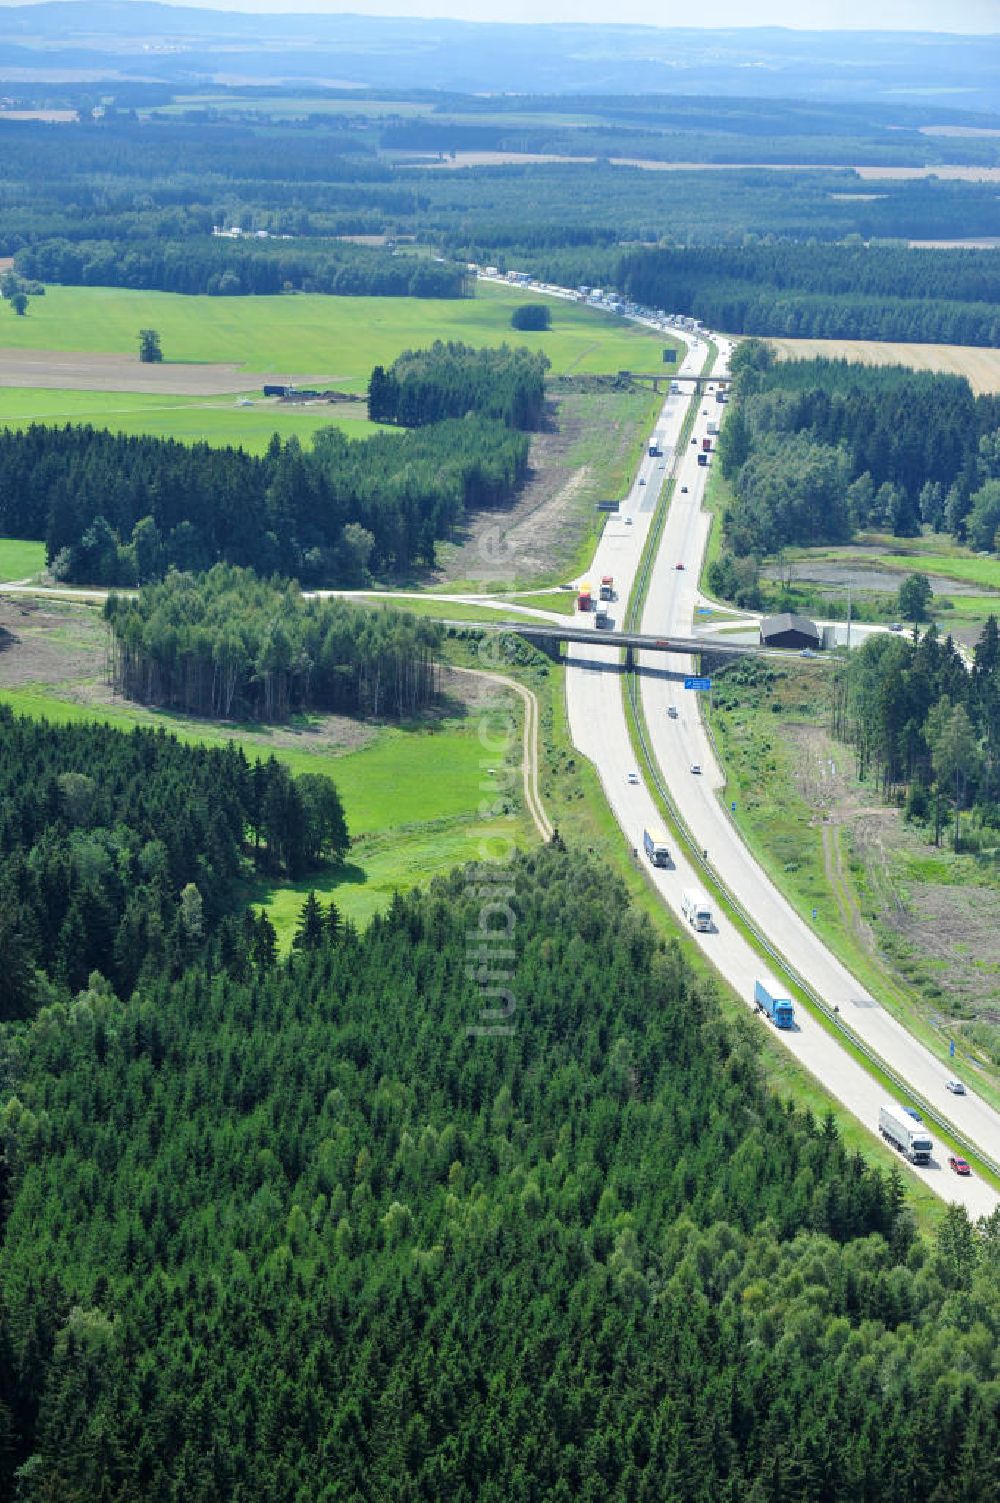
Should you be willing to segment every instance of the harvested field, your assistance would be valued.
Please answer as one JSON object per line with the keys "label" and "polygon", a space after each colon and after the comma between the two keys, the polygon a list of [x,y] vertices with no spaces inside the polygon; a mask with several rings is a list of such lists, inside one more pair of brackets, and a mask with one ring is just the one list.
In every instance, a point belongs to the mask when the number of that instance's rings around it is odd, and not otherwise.
{"label": "harvested field", "polygon": [[72,109],[6,109],[0,111],[0,122],[5,120],[16,121],[38,121],[52,123],[70,123],[77,122],[79,118],[78,110]]}
{"label": "harvested field", "polygon": [[769,341],[783,359],[841,358],[871,365],[901,364],[916,369],[964,375],[975,393],[1000,391],[1000,350],[984,347],[900,343],[854,340],[774,338]]}
{"label": "harvested field", "polygon": [[946,165],[937,164],[920,167],[878,167],[860,166],[853,168],[859,177],[869,180],[909,181],[933,176],[943,181],[955,181],[1000,183],[1000,166]]}
{"label": "harvested field", "polygon": [[291,384],[312,387],[330,385],[346,378],[335,375],[303,375],[248,373],[238,365],[227,363],[181,363],[143,364],[133,355],[106,353],[82,353],[23,349],[0,349],[0,387],[67,389],[203,396],[222,395],[251,390],[259,391],[264,383]]}

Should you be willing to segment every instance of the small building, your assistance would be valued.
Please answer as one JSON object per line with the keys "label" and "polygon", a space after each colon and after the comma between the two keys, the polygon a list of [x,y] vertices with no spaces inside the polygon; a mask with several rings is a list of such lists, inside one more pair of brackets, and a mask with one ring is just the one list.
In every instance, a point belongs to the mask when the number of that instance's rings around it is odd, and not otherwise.
{"label": "small building", "polygon": [[786,612],[762,618],[760,625],[760,644],[768,646],[819,650],[822,645],[822,634],[816,624],[807,618],[793,613]]}

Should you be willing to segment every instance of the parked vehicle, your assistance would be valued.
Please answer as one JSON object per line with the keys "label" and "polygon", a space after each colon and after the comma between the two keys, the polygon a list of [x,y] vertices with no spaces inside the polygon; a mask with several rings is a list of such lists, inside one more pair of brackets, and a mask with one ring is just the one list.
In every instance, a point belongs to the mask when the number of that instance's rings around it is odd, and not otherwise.
{"label": "parked vehicle", "polygon": [[646,855],[654,866],[665,867],[669,865],[670,857],[666,833],[659,827],[643,830],[643,844]]}
{"label": "parked vehicle", "polygon": [[773,995],[759,978],[755,983],[754,998],[758,1009],[774,1022],[776,1027],[783,1030],[788,1030],[795,1027],[793,1004],[790,999]]}
{"label": "parked vehicle", "polygon": [[923,1125],[916,1125],[904,1110],[894,1105],[884,1105],[879,1112],[879,1129],[882,1136],[914,1163],[929,1163],[933,1149],[933,1144]]}
{"label": "parked vehicle", "polygon": [[960,1176],[967,1176],[971,1175],[971,1169],[967,1161],[959,1157],[953,1155],[948,1158],[949,1165],[954,1172]]}
{"label": "parked vehicle", "polygon": [[698,932],[710,932],[713,927],[713,921],[711,905],[705,894],[697,889],[685,889],[682,895],[682,911],[689,924]]}

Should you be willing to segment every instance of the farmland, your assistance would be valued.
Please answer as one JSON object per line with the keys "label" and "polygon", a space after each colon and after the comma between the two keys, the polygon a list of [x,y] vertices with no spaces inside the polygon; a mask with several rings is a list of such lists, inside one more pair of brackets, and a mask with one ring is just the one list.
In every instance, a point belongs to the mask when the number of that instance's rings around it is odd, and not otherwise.
{"label": "farmland", "polygon": [[799,360],[820,358],[841,359],[871,365],[902,365],[917,369],[966,376],[975,394],[1000,391],[1000,350],[967,346],[882,342],[872,340],[773,338],[769,340],[781,358]]}
{"label": "farmland", "polygon": [[160,333],[165,365],[181,362],[231,362],[248,374],[290,375],[305,371],[339,389],[362,391],[375,364],[390,364],[402,350],[431,344],[436,339],[462,341],[476,345],[521,344],[547,352],[555,374],[610,374],[621,368],[653,369],[659,362],[663,339],[594,310],[568,303],[554,305],[551,331],[541,333],[511,331],[510,313],[532,295],[504,287],[479,285],[474,299],[448,300],[297,295],[226,298],[104,288],[50,287],[43,298],[32,299],[26,318],[5,318],[0,327],[0,352],[18,349],[137,355],[138,329],[151,326]]}

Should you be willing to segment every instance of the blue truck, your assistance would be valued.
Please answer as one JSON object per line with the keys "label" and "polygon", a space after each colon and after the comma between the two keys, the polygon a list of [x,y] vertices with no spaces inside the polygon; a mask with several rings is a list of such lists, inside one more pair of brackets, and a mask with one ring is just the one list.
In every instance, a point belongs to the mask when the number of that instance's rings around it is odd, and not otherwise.
{"label": "blue truck", "polygon": [[779,1029],[791,1029],[795,1027],[794,1010],[792,1002],[787,998],[773,995],[759,978],[755,983],[754,999],[758,1009],[766,1014]]}

